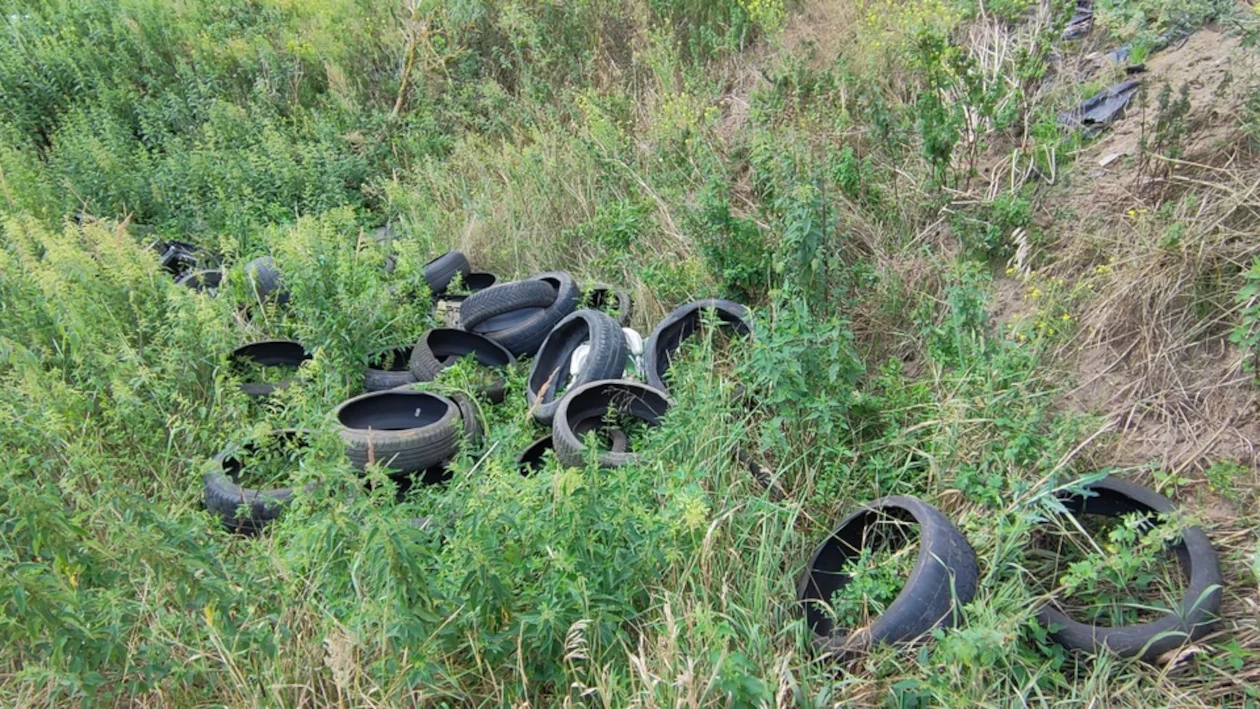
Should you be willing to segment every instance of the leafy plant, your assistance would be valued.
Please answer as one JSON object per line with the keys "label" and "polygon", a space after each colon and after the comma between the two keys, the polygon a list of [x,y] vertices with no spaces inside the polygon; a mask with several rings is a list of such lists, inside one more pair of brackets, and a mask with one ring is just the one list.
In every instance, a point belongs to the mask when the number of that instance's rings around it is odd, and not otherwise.
{"label": "leafy plant", "polygon": [[830,600],[829,611],[838,627],[852,630],[864,627],[887,609],[900,593],[917,559],[918,541],[917,527],[889,520],[878,522],[866,531],[869,543],[862,547],[856,557],[846,562],[839,573],[847,575],[849,580],[835,592]]}
{"label": "leafy plant", "polygon": [[1243,361],[1246,369],[1260,377],[1260,258],[1252,262],[1252,267],[1243,274],[1244,284],[1236,296],[1236,301],[1240,309],[1240,319],[1230,335],[1230,341],[1251,353],[1251,357]]}

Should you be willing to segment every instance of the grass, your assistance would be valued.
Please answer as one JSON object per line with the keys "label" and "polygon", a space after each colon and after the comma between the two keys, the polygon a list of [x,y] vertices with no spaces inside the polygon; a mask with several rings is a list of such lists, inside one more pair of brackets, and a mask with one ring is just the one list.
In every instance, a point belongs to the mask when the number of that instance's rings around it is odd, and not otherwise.
{"label": "grass", "polygon": [[[1162,31],[1219,20],[1212,51],[1254,41],[1251,15],[1225,3],[1099,2],[1100,28],[1078,44],[1059,41],[1071,2],[895,2],[744,0],[442,4],[252,2],[5,3],[0,72],[0,438],[7,453],[0,474],[0,701],[9,706],[125,705],[904,706],[1247,706],[1260,700],[1256,487],[1253,269],[1256,253],[1256,81],[1240,68],[1223,87],[1213,67],[1247,67],[1245,52],[1211,57],[1183,102],[1177,81],[1161,106],[1159,80],[1125,120],[1091,142],[1057,126],[1055,116],[1079,100],[1088,53],[1132,38],[1146,53]],[[529,361],[508,367],[505,403],[477,402],[490,436],[452,461],[447,483],[401,488],[384,470],[352,471],[328,412],[359,390],[369,356],[413,343],[435,322],[422,266],[449,247],[505,280],[555,268],[627,289],[642,334],[677,304],[699,297],[736,297],[758,318],[754,342],[695,336],[670,371],[671,413],[634,442],[634,465],[517,472],[514,456],[541,434],[524,393]],[[837,666],[817,662],[793,594],[800,567],[838,520],[862,502],[891,493],[920,495],[957,523],[980,558],[980,589],[958,622],[914,649],[880,647]],[[1070,654],[1050,641],[1034,617],[1051,592],[1078,612],[1142,618],[1130,604],[1171,602],[1177,586],[1154,541],[1124,525],[1088,538],[1052,526],[1056,490],[1101,470],[1146,483],[1179,500],[1217,545],[1226,582],[1222,623],[1170,665]],[[202,474],[214,453],[287,427],[314,432],[288,468],[296,500],[259,539],[232,537],[202,508]],[[227,357],[242,341],[297,339],[313,354],[290,386],[256,407],[239,391]],[[216,298],[174,285],[145,245],[156,237],[189,241],[222,255],[227,277]],[[907,558],[872,551],[839,609],[856,625],[895,598]],[[242,264],[272,254],[291,297],[287,306],[253,304]],[[464,360],[417,389],[475,394],[482,369]],[[1134,151],[1098,178],[1098,154],[1128,136]],[[742,448],[766,464],[774,489],[754,479],[736,455]],[[387,247],[366,236],[387,221],[397,234]],[[1185,50],[1174,44],[1150,52],[1149,66]]]}

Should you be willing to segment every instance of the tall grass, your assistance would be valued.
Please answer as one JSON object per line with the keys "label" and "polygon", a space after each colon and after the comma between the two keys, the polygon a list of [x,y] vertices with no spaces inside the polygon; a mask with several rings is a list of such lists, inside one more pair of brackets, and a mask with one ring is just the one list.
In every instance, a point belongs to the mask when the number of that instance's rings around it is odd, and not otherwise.
{"label": "tall grass", "polygon": [[[1170,668],[1066,653],[1033,620],[1055,579],[1032,578],[1031,540],[1045,525],[1052,491],[1092,471],[1113,424],[1063,405],[1072,376],[1061,356],[1076,333],[998,324],[993,282],[1036,228],[1046,191],[1014,166],[986,184],[979,165],[1010,150],[1047,173],[1063,168],[1079,137],[1061,135],[1052,118],[1072,90],[1049,86],[1053,43],[1069,10],[1061,3],[906,2],[884,15],[867,2],[848,32],[875,29],[823,61],[790,49],[797,6],[769,0],[513,2],[46,2],[0,5],[0,315],[0,570],[0,702],[9,705],[578,705],[622,706],[1216,704],[1256,698],[1257,624],[1234,611],[1255,596],[1245,515],[1222,522],[1231,592],[1226,630]],[[699,336],[673,370],[671,415],[641,442],[642,461],[619,469],[548,467],[526,478],[513,457],[538,435],[524,394],[527,362],[511,371],[506,404],[478,403],[492,433],[482,447],[461,452],[447,485],[400,488],[381,469],[351,470],[328,412],[359,389],[370,354],[414,342],[434,322],[422,266],[452,246],[504,279],[555,268],[629,288],[642,333],[678,302],[705,295],[740,297],[758,312],[755,342]],[[855,504],[888,493],[922,495],[957,521],[981,558],[981,591],[960,622],[915,648],[882,648],[839,665],[817,662],[794,602],[795,580],[811,550]],[[260,538],[231,537],[202,507],[202,477],[216,451],[291,426],[315,431],[290,481],[305,491]],[[296,338],[314,354],[292,386],[261,405],[242,395],[227,356],[239,344],[272,337]],[[222,258],[228,279],[216,298],[174,285],[145,244],[157,237],[187,239]],[[292,297],[286,307],[254,302],[242,265],[262,253],[274,256]],[[1238,274],[1221,268],[1207,303],[1231,303]],[[427,388],[472,392],[471,374],[456,366]],[[393,270],[369,230],[394,223]],[[1038,306],[1048,322],[1083,304],[1066,298]],[[767,471],[769,489],[739,461],[742,449]],[[1253,500],[1247,477],[1220,483]],[[751,408],[734,401],[736,381],[753,393]]]}

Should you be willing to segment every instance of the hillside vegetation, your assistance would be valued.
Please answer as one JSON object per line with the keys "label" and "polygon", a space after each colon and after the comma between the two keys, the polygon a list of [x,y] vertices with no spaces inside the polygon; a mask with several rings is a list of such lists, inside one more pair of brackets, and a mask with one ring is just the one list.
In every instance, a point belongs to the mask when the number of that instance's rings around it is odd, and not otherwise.
{"label": "hillside vegetation", "polygon": [[[0,704],[7,706],[1256,706],[1260,701],[1260,396],[1260,70],[1255,9],[1226,0],[1095,0],[1093,27],[1079,40],[1062,38],[1077,5],[1070,0],[248,0],[0,0]],[[517,472],[515,454],[540,435],[524,393],[528,362],[513,369],[504,405],[478,402],[491,432],[483,448],[460,453],[450,483],[402,490],[376,466],[353,470],[328,414],[360,389],[370,355],[411,344],[435,322],[422,266],[451,247],[503,281],[553,269],[628,289],[644,336],[673,306],[701,296],[746,302],[758,318],[753,342],[699,338],[673,370],[673,408],[633,466]],[[872,498],[903,493],[927,499],[959,526],[979,557],[980,589],[956,623],[920,643],[820,662],[796,602],[796,580],[811,553],[843,516]],[[1048,638],[1035,613],[1053,595],[1127,618],[1177,600],[1162,540],[1120,527],[1060,567],[1046,561],[1058,490],[1107,472],[1173,497],[1215,543],[1225,580],[1222,620],[1210,635],[1155,663],[1070,652]],[[291,483],[302,490],[284,517],[256,538],[231,535],[204,509],[202,477],[217,452],[289,427],[314,432]],[[261,404],[244,396],[227,357],[239,344],[292,337],[314,354],[293,385]],[[1062,125],[1061,114],[1127,75],[1102,55],[1124,44],[1146,72],[1125,117],[1100,132]],[[216,298],[174,284],[149,243],[182,239],[221,255],[228,275]],[[896,597],[906,569],[894,558],[869,560],[843,610],[858,624]],[[273,255],[292,298],[284,306],[254,300],[243,264]],[[434,385],[441,391],[474,391],[474,374],[455,366]],[[398,236],[385,245],[371,235],[388,222]],[[738,452],[750,453],[768,475],[753,476]]]}

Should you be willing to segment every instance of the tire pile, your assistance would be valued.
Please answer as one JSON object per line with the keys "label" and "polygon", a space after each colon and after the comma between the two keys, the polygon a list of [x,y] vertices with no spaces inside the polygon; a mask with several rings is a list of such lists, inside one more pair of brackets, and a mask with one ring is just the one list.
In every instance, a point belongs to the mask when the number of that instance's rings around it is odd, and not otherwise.
{"label": "tire pile", "polygon": [[[448,464],[464,446],[478,447],[485,433],[475,401],[463,394],[448,396],[414,390],[413,383],[434,381],[442,370],[467,357],[486,370],[486,379],[475,392],[493,404],[504,401],[507,385],[500,371],[523,357],[533,357],[526,392],[531,417],[551,432],[528,446],[515,458],[519,471],[527,475],[543,467],[549,449],[564,466],[582,466],[590,459],[609,469],[638,459],[629,434],[609,419],[613,415],[633,423],[656,427],[670,407],[666,377],[670,360],[683,341],[701,328],[705,311],[715,311],[717,324],[749,337],[754,327],[746,307],[727,300],[700,300],[679,307],[659,324],[644,345],[635,331],[624,329],[633,311],[627,292],[601,283],[584,292],[568,272],[543,272],[519,281],[498,283],[492,274],[475,274],[463,254],[452,250],[425,265],[425,278],[435,298],[435,316],[450,323],[450,310],[458,314],[454,326],[429,329],[411,348],[385,352],[364,372],[363,393],[338,405],[332,413],[349,461],[359,471],[377,463],[397,480],[433,484],[449,478]],[[252,448],[224,451],[215,457],[216,469],[205,476],[205,504],[230,531],[254,535],[279,516],[293,495],[293,489],[257,490],[240,487],[241,455]],[[311,357],[299,342],[269,339],[244,345],[231,354],[231,364],[239,373],[250,365],[298,367]],[[250,262],[245,269],[259,297],[284,302],[283,278],[269,256]],[[291,379],[241,384],[244,394],[261,400],[290,385]],[[289,429],[273,433],[277,440],[300,448],[309,432]],[[445,292],[458,275],[471,293],[463,297]],[[632,362],[648,383],[625,378]],[[589,440],[601,441],[599,450],[588,450]]]}
{"label": "tire pile", "polygon": [[[612,468],[637,460],[627,432],[609,419],[610,413],[655,427],[671,407],[667,379],[671,359],[682,343],[703,326],[705,312],[716,314],[714,322],[740,336],[753,337],[754,326],[746,307],[726,300],[700,300],[679,306],[654,328],[638,359],[627,330],[632,303],[625,292],[602,284],[584,294],[569,273],[547,271],[519,281],[498,284],[492,274],[473,274],[465,256],[453,250],[426,265],[425,276],[435,296],[435,314],[452,326],[427,330],[412,348],[386,353],[382,367],[366,369],[363,394],[341,403],[333,412],[348,458],[356,469],[381,464],[397,479],[410,478],[429,485],[450,478],[446,466],[464,445],[477,446],[485,433],[474,402],[464,394],[450,397],[413,390],[412,383],[433,381],[442,370],[469,355],[490,373],[532,356],[526,394],[533,419],[552,430],[516,456],[516,464],[524,476],[543,468],[549,449],[562,465]],[[961,531],[941,511],[912,496],[877,498],[845,517],[816,550],[797,581],[797,602],[822,656],[841,659],[880,643],[913,643],[939,629],[963,623],[962,607],[975,597],[981,580],[976,554]],[[1103,627],[1072,620],[1051,597],[1036,617],[1050,638],[1069,649],[1156,660],[1209,633],[1220,611],[1222,578],[1216,553],[1202,528],[1192,527],[1172,546],[1188,582],[1179,608],[1157,620],[1130,626]],[[832,595],[852,581],[843,568],[879,539],[878,525],[889,520],[918,525],[919,539],[916,563],[897,599],[867,626],[855,629],[838,628],[829,612]],[[238,486],[241,467],[237,452],[225,451],[214,457],[218,469],[205,476],[205,504],[233,532],[253,535],[277,518],[294,495],[293,489],[253,490]],[[1107,477],[1057,496],[1067,515],[1093,514],[1111,517],[1137,512],[1148,516],[1147,527],[1177,509],[1171,500],[1139,485]],[[273,340],[248,344],[232,353],[233,363],[297,366],[310,357],[299,343]],[[246,268],[260,297],[283,297],[281,276],[267,256]],[[506,396],[503,376],[494,376],[477,391],[493,404]],[[738,455],[774,498],[783,494],[745,451]],[[288,385],[288,381],[241,385],[248,396],[262,398]],[[278,440],[298,445],[309,432],[289,429],[273,433]],[[470,286],[467,297],[444,293],[457,274]],[[633,362],[645,382],[626,378],[627,367]],[[598,451],[587,448],[592,439],[601,442]],[[614,303],[615,318],[602,311]]]}

